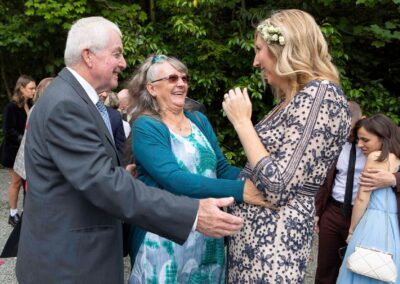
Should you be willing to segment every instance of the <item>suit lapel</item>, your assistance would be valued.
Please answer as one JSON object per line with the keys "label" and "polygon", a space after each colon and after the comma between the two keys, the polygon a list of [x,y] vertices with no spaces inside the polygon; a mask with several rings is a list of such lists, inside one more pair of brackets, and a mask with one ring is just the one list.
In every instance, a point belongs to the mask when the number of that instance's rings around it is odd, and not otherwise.
{"label": "suit lapel", "polygon": [[70,84],[75,91],[77,95],[79,95],[86,104],[87,104],[90,111],[94,116],[95,121],[99,129],[99,131],[103,132],[107,139],[109,143],[112,147],[115,153],[111,155],[116,157],[118,165],[122,164],[121,163],[118,156],[114,141],[102,117],[97,108],[92,101],[84,89],[72,74],[67,68],[64,68],[60,71],[59,76]]}

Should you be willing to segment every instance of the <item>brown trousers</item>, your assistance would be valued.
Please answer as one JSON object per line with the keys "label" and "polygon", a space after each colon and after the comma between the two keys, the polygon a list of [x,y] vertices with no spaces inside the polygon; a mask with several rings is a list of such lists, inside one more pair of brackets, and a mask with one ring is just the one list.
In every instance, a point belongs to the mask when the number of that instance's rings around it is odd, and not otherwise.
{"label": "brown trousers", "polygon": [[329,200],[325,210],[319,220],[319,236],[318,259],[315,283],[318,284],[335,284],[342,261],[339,256],[338,252],[339,248],[347,245],[346,240],[348,234],[348,230],[350,226],[351,218],[347,218],[342,215],[341,208],[334,204]]}

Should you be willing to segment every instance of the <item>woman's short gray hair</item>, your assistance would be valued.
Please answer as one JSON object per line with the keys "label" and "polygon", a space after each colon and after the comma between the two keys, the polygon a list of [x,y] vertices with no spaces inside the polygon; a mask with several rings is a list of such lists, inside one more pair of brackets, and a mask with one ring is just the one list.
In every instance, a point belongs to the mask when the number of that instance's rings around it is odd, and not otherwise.
{"label": "woman's short gray hair", "polygon": [[108,20],[103,17],[95,16],[97,17],[91,17],[83,18],[74,23],[68,33],[64,55],[65,66],[71,66],[80,62],[82,50],[87,49],[94,51],[98,51],[103,49],[107,46],[109,38],[108,32],[112,30],[116,32],[121,36],[123,35],[117,25]]}

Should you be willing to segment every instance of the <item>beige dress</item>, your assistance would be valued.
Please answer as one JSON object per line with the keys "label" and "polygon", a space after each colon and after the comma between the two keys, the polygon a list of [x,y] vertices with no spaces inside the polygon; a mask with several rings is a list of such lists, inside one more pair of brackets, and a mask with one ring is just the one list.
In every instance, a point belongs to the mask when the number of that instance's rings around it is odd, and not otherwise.
{"label": "beige dress", "polygon": [[333,160],[337,158],[348,135],[350,124],[350,113],[347,102],[341,89],[329,81],[311,81],[298,93],[286,107],[275,114],[276,108],[255,126],[257,132],[263,144],[270,153],[270,157],[263,157],[252,171],[247,164],[241,174],[241,178],[250,178],[265,195],[266,199],[279,209],[273,210],[245,204],[236,204],[230,207],[230,212],[245,219],[244,227],[239,233],[229,239],[228,254],[228,283],[303,283],[309,257],[314,226],[313,220],[315,214],[314,197],[319,187],[324,181],[327,171]]}

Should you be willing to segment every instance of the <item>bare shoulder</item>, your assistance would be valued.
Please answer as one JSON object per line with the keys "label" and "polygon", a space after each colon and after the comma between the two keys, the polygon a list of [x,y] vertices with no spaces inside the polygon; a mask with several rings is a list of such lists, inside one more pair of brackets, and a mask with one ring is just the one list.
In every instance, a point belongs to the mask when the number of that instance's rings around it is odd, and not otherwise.
{"label": "bare shoulder", "polygon": [[386,170],[388,170],[393,173],[393,172],[397,172],[400,166],[400,161],[394,154],[390,153],[387,159],[383,161],[379,161],[377,160],[381,153],[381,151],[374,151],[369,154],[367,159],[366,168],[378,168]]}
{"label": "bare shoulder", "polygon": [[389,161],[391,172],[398,172],[400,167],[400,160],[397,156],[392,153],[390,153],[389,156]]}

